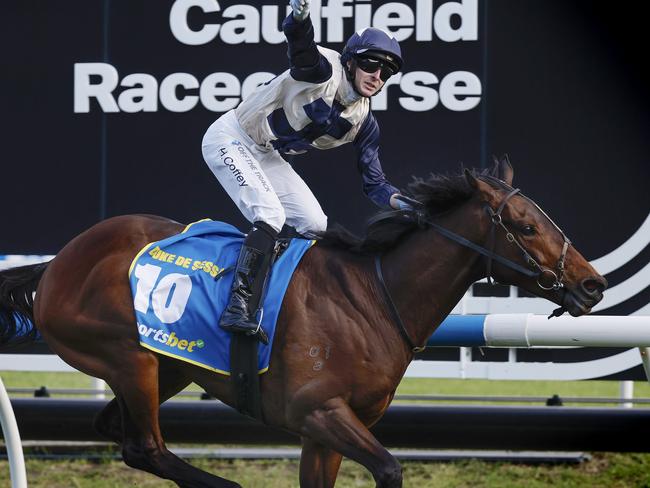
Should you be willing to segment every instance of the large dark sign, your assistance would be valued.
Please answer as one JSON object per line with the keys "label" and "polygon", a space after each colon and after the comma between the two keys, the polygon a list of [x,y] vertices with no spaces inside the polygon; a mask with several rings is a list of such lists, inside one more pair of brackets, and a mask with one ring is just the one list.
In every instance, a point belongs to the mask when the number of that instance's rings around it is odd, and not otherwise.
{"label": "large dark sign", "polygon": [[[210,216],[244,226],[243,219],[202,160],[200,145],[203,133],[216,117],[232,108],[256,86],[287,68],[286,47],[280,25],[289,9],[285,1],[152,0],[70,0],[66,2],[28,2],[10,0],[3,3],[0,23],[3,39],[2,114],[2,189],[0,254],[55,254],[69,239],[102,218],[125,213],[156,213],[187,222]],[[509,153],[515,168],[515,183],[547,210],[589,259],[600,258],[628,243],[650,214],[648,153],[649,101],[634,47],[642,42],[640,21],[608,7],[580,1],[512,0],[324,1],[312,1],[312,16],[319,43],[339,51],[353,31],[371,25],[388,30],[401,42],[406,63],[402,73],[392,78],[372,104],[382,131],[381,156],[385,172],[395,185],[403,188],[413,176],[460,170],[460,166],[485,167],[491,154]],[[330,218],[358,232],[375,208],[362,194],[351,146],[295,157],[292,164],[308,183]],[[640,305],[648,302],[648,270],[639,278],[648,263],[647,237],[608,277],[613,284],[638,277],[635,294]]]}

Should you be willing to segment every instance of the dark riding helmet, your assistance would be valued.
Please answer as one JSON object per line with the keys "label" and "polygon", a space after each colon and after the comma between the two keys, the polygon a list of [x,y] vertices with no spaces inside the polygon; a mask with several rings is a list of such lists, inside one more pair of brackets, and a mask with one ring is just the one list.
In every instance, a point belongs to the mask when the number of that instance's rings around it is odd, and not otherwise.
{"label": "dark riding helmet", "polygon": [[389,66],[394,74],[401,70],[403,63],[401,49],[397,40],[382,30],[371,27],[359,31],[353,34],[347,42],[341,56],[341,61],[345,68],[349,79],[354,79],[354,70],[347,67],[348,61],[353,60],[359,57],[367,57],[379,60]]}

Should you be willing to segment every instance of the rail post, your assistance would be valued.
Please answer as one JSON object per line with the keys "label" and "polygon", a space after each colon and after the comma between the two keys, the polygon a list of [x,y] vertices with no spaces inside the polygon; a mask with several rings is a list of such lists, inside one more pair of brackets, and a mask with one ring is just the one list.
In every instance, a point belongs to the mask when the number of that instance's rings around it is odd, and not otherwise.
{"label": "rail post", "polygon": [[25,466],[21,440],[14,413],[6,390],[0,376],[0,421],[6,446],[10,470],[11,484],[12,488],[27,488],[27,483]]}

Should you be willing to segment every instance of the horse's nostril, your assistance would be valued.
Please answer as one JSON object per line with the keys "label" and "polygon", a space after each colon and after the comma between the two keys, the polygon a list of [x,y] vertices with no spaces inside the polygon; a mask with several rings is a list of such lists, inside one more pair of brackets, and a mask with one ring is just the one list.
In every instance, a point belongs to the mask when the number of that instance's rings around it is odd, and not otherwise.
{"label": "horse's nostril", "polygon": [[605,278],[599,276],[595,277],[588,278],[582,281],[581,285],[584,291],[591,294],[602,292],[607,288],[607,282]]}

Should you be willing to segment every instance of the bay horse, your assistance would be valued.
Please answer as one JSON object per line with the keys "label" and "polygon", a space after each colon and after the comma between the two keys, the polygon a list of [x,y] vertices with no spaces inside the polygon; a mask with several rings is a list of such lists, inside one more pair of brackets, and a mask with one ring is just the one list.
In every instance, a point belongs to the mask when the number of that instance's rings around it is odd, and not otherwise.
{"label": "bay horse", "polygon": [[[371,472],[377,487],[402,487],[402,471],[398,462],[368,431],[387,409],[414,354],[444,319],[472,283],[487,276],[524,289],[561,306],[557,313],[586,314],[601,299],[607,283],[571,244],[565,235],[536,204],[512,187],[513,168],[504,158],[490,171],[470,171],[415,180],[408,186],[415,211],[395,211],[369,225],[365,239],[348,238],[341,232],[329,232],[306,253],[292,278],[278,318],[269,371],[261,375],[262,421],[298,434],[303,439],[298,481],[302,487],[333,487],[343,455],[361,464]],[[72,239],[49,263],[16,268],[0,273],[0,333],[4,342],[12,340],[28,317],[51,349],[74,368],[107,381],[116,396],[95,419],[95,428],[105,437],[120,444],[125,464],[187,487],[233,487],[239,484],[197,469],[167,450],[159,428],[159,405],[193,382],[231,407],[235,401],[228,377],[155,353],[140,346],[127,274],[132,259],[147,244],[180,232],[185,226],[162,217],[134,215],[109,218]]]}

